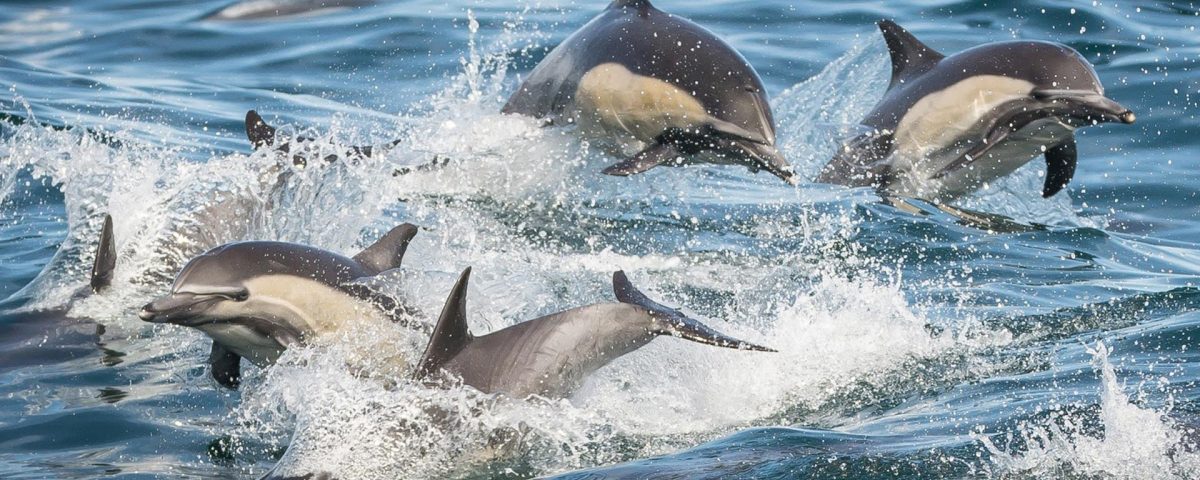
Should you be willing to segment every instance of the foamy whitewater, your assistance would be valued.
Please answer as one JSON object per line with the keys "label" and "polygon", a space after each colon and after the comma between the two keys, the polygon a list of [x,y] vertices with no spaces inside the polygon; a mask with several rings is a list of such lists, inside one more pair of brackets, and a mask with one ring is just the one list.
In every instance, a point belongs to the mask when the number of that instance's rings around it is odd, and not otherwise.
{"label": "foamy whitewater", "polygon": [[[332,472],[339,478],[881,478],[1200,478],[1199,412],[1200,248],[1194,243],[1200,47],[1195,6],[1136,8],[1124,5],[981,7],[969,1],[934,7],[903,1],[886,10],[815,3],[657,4],[716,30],[746,55],[769,84],[782,151],[805,179],[812,178],[883,92],[889,78],[886,49],[870,21],[888,16],[932,33],[929,42],[950,52],[992,39],[1047,38],[1084,50],[1116,97],[1139,113],[1138,127],[1100,127],[1081,135],[1079,175],[1070,189],[1046,201],[1040,195],[1044,166],[1038,160],[956,204],[963,216],[917,200],[901,208],[884,203],[872,192],[802,182],[799,188],[734,167],[661,168],[625,179],[596,173],[614,159],[570,130],[497,113],[519,79],[554,45],[597,11],[598,4],[387,4],[336,10],[302,19],[228,25],[198,19],[223,3],[148,5],[109,0],[56,7],[21,5],[0,14],[0,75],[5,122],[0,124],[0,303],[0,417],[0,477],[178,476],[255,478],[260,475]],[[461,269],[474,267],[467,306],[472,332],[486,333],[552,312],[613,299],[610,274],[624,269],[639,288],[722,332],[779,350],[775,353],[736,351],[663,337],[599,370],[571,398],[515,400],[462,387],[428,388],[396,365],[418,361],[429,337],[397,325],[366,322],[306,347],[289,349],[271,369],[248,368],[239,391],[222,390],[207,376],[208,338],[191,329],[141,322],[135,312],[163,292],[187,259],[219,244],[251,239],[298,242],[352,255],[403,221],[422,226],[401,266],[371,284],[414,307],[413,323],[431,327]],[[280,126],[280,138],[311,137],[311,159],[347,145],[402,140],[396,148],[367,161],[280,167],[273,151],[250,152],[238,121],[252,107]],[[112,290],[82,298],[103,214],[113,214],[119,261]],[[393,170],[436,159],[452,159],[443,167],[393,177]]]}

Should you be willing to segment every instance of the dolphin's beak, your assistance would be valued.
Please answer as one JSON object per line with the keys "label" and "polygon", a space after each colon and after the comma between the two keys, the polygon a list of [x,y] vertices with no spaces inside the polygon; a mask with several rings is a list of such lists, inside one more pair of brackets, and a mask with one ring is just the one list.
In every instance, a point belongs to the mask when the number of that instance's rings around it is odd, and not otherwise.
{"label": "dolphin's beak", "polygon": [[188,293],[173,293],[146,304],[138,313],[139,318],[144,321],[154,323],[170,323],[184,325],[189,325],[190,321],[199,316],[209,304],[224,298],[224,296],[216,295],[203,295]]}
{"label": "dolphin's beak", "polygon": [[745,139],[738,138],[731,141],[735,147],[749,161],[749,166],[752,171],[764,170],[778,177],[791,185],[797,185],[799,181],[792,167],[782,155],[774,146]]}
{"label": "dolphin's beak", "polygon": [[1079,103],[1091,110],[1093,119],[1099,118],[1109,122],[1117,122],[1127,124],[1133,124],[1136,120],[1136,115],[1129,109],[1123,106],[1117,102],[1101,95],[1094,95],[1081,98]]}
{"label": "dolphin's beak", "polygon": [[1116,123],[1133,124],[1136,120],[1136,115],[1129,109],[1115,101],[1097,93],[1089,92],[1063,91],[1043,91],[1034,93],[1035,96],[1046,100],[1062,102],[1070,107],[1070,116],[1084,120],[1105,123],[1109,122]]}

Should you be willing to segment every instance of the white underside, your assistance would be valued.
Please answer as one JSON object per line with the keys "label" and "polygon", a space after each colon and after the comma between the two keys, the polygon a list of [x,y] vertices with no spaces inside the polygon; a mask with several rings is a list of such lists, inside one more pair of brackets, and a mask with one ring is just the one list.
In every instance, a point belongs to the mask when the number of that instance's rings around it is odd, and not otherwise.
{"label": "white underside", "polygon": [[939,178],[933,178],[943,168],[960,158],[969,148],[956,148],[907,162],[908,170],[894,171],[894,182],[887,187],[890,192],[901,196],[946,201],[960,197],[982,188],[987,188],[991,182],[1012,173],[1030,161],[1044,154],[1045,150],[1069,138],[1074,132],[1074,128],[1064,124],[1054,118],[1048,118],[1033,123],[1012,134],[982,157],[974,160],[966,165]]}
{"label": "white underside", "polygon": [[241,324],[224,322],[209,323],[197,327],[216,341],[235,353],[259,365],[267,365],[274,362],[290,342],[308,341],[341,329],[349,322],[382,320],[386,317],[377,307],[320,282],[298,277],[282,275],[256,277],[244,284],[250,293],[244,302],[224,302],[213,310],[214,315],[221,318],[257,317],[288,324],[290,330],[302,333],[300,338],[272,338]]}

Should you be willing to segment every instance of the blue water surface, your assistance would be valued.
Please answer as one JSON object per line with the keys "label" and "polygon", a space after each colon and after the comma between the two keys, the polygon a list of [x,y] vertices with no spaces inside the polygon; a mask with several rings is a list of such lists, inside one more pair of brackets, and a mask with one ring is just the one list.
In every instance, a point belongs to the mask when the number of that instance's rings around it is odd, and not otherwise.
{"label": "blue water surface", "polygon": [[[1041,199],[1042,164],[1035,162],[944,210],[916,200],[901,209],[869,191],[803,182],[796,187],[734,167],[660,168],[628,179],[598,175],[614,157],[570,131],[496,113],[518,82],[550,49],[603,8],[601,2],[380,2],[295,17],[239,21],[205,20],[226,1],[7,1],[0,10],[0,404],[0,478],[255,478],[277,465],[281,473],[333,472],[340,478],[1055,478],[1200,478],[1200,283],[1200,2],[938,1],[843,2],[783,1],[655,2],[714,31],[741,52],[762,76],[772,97],[781,148],[805,179],[811,179],[887,87],[890,66],[874,22],[891,17],[943,53],[1011,38],[1059,41],[1077,49],[1094,64],[1110,96],[1138,113],[1138,123],[1081,129],[1079,170],[1067,191]],[[381,282],[415,308],[417,321],[433,322],[458,271],[472,265],[471,327],[478,334],[577,305],[612,300],[608,278],[618,268],[662,302],[680,306],[721,330],[780,350],[774,354],[722,350],[664,338],[599,370],[571,399],[516,401],[459,388],[431,389],[407,380],[403,370],[364,374],[420,354],[425,342],[389,325],[369,326],[287,354],[271,369],[251,368],[240,392],[222,391],[206,374],[208,342],[199,332],[138,321],[138,307],[164,291],[187,258],[225,242],[253,239],[291,240],[351,254],[403,220],[424,226],[400,270]],[[241,121],[252,107],[289,135],[303,134],[326,146],[403,140],[397,149],[370,162],[276,168],[270,152],[251,153]],[[82,295],[104,213],[114,216],[120,260],[112,290]],[[439,156],[456,159],[448,167],[394,178],[392,170]]]}

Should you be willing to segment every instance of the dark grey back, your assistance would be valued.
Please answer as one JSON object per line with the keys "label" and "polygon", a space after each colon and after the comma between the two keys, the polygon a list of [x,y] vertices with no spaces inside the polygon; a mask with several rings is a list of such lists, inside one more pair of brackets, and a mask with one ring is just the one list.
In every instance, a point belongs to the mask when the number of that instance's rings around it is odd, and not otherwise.
{"label": "dark grey back", "polygon": [[[689,92],[704,105],[710,115],[763,137],[755,141],[774,144],[775,139],[774,122],[764,87],[757,73],[737,51],[706,29],[684,18],[660,11],[644,0],[617,1],[554,49],[533,71],[504,107],[504,113],[518,113],[541,118],[553,118],[571,104],[580,80],[592,67],[611,62],[620,64],[637,74],[665,81]],[[764,126],[760,111],[767,117]]]}
{"label": "dark grey back", "polygon": [[[916,102],[932,93],[942,90],[968,78],[981,75],[995,75],[1025,80],[1042,89],[1089,91],[1102,94],[1103,88],[1093,67],[1075,50],[1061,44],[1039,41],[1010,41],[981,45],[942,59],[924,73],[908,77],[892,86],[878,105],[866,117],[862,123],[873,128],[894,130],[902,117]],[[916,68],[928,68],[919,64]]]}
{"label": "dark grey back", "polygon": [[647,344],[658,335],[651,328],[655,325],[646,309],[633,305],[613,303],[584,306],[530,320],[474,339],[442,368],[462,378],[463,382],[487,393],[504,393],[519,399],[535,394],[549,397],[566,397],[575,391],[589,374],[614,360]]}
{"label": "dark grey back", "polygon": [[333,287],[337,287],[355,279],[373,274],[350,258],[328,251],[303,245],[282,242],[264,241],[254,241],[228,244],[213,249],[191,260],[178,275],[171,292],[178,292],[183,285],[221,287],[265,275],[289,275],[312,279]]}

